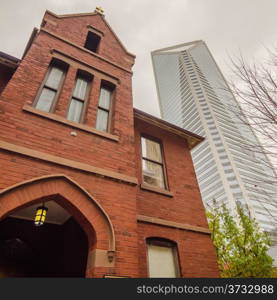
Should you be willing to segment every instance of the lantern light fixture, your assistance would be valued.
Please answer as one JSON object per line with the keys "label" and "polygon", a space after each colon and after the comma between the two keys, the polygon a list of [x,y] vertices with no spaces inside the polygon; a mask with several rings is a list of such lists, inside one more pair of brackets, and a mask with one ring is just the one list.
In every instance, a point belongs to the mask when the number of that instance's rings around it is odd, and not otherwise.
{"label": "lantern light fixture", "polygon": [[40,226],[44,224],[46,217],[46,213],[47,215],[48,208],[44,206],[44,203],[36,209],[36,211],[34,223],[35,226]]}

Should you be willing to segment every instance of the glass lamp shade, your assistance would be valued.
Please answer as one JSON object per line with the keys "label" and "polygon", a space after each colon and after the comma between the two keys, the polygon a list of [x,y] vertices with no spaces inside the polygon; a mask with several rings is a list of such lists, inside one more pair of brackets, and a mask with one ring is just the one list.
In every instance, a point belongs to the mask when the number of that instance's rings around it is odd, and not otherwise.
{"label": "glass lamp shade", "polygon": [[44,206],[41,206],[36,209],[36,213],[34,222],[35,226],[40,226],[44,224],[46,217],[46,213],[47,215],[48,208]]}

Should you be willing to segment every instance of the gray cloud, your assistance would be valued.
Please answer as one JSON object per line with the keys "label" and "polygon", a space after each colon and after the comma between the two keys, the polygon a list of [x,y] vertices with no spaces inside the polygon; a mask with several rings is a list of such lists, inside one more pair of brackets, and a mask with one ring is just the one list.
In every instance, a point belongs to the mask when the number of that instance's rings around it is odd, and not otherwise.
{"label": "gray cloud", "polygon": [[94,11],[95,7],[99,5],[104,8],[107,20],[113,28],[129,51],[137,55],[136,63],[134,67],[133,87],[134,105],[138,108],[158,116],[159,114],[157,98],[150,55],[152,50],[199,39],[204,39],[224,73],[228,78],[228,69],[226,65],[228,54],[237,54],[240,49],[247,58],[255,57],[258,61],[264,54],[264,47],[276,46],[277,10],[277,0],[269,0],[264,1],[256,0],[173,0],[130,0],[126,1],[120,0],[46,0],[42,1],[32,0],[12,0],[6,1],[0,0],[0,50],[20,58],[34,26],[39,27],[44,11],[47,9],[59,14],[73,13]]}

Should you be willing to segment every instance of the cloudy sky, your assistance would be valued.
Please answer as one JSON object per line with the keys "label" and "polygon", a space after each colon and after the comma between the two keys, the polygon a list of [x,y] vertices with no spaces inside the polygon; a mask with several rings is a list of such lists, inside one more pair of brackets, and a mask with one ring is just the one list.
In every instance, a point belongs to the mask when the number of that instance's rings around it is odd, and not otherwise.
{"label": "cloudy sky", "polygon": [[229,78],[228,65],[228,55],[236,55],[240,50],[246,58],[250,59],[254,58],[258,61],[262,59],[265,53],[265,47],[276,46],[277,36],[277,0],[160,0],[24,0],[0,0],[0,51],[20,58],[34,26],[39,27],[41,20],[46,9],[50,10],[57,14],[92,12],[96,6],[101,6],[105,11],[106,19],[112,27],[128,50],[137,56],[134,68],[133,87],[134,103],[135,107],[155,115],[159,116],[159,111],[151,61],[150,52],[157,49],[191,41],[200,39],[205,40],[207,44],[226,77]]}

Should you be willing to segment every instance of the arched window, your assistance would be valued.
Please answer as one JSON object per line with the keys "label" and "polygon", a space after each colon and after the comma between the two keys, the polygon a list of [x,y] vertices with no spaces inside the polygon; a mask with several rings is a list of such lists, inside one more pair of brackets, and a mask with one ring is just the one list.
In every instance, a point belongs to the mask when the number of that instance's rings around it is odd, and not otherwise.
{"label": "arched window", "polygon": [[147,247],[148,269],[148,273],[149,277],[154,278],[172,278],[181,276],[180,275],[177,248],[176,243],[165,239],[157,238],[148,238],[146,242],[147,242]]}

